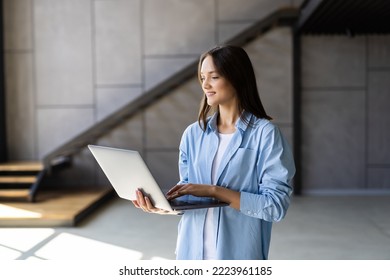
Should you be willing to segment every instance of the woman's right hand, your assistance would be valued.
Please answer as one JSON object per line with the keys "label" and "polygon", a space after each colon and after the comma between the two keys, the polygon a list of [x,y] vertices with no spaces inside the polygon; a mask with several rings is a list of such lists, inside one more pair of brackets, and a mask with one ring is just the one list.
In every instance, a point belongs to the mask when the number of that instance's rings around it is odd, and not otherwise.
{"label": "woman's right hand", "polygon": [[132,200],[132,202],[135,207],[140,209],[147,213],[164,214],[178,215],[179,213],[175,211],[170,211],[154,207],[154,206],[148,196],[145,196],[142,191],[138,189],[136,193],[137,200]]}

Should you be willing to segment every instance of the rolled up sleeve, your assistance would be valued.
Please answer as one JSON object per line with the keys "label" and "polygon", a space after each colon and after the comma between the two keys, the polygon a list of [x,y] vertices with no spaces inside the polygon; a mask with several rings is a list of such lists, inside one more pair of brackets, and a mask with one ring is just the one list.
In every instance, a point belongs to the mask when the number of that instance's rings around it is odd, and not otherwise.
{"label": "rolled up sleeve", "polygon": [[257,171],[259,174],[258,193],[241,192],[240,201],[240,210],[243,214],[271,222],[281,221],[284,217],[290,204],[290,200],[293,190],[290,182],[295,173],[295,167],[291,149],[277,127],[271,126],[270,129],[266,130],[261,142],[260,153],[257,165]]}

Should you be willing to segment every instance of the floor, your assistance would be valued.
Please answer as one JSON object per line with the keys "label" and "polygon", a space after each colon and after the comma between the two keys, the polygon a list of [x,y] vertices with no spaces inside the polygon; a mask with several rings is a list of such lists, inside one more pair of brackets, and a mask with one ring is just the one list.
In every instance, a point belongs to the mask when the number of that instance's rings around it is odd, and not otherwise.
{"label": "floor", "polygon": [[[48,259],[55,260],[72,259],[174,259],[174,253],[177,224],[180,218],[173,216],[162,216],[143,213],[124,200],[115,198],[107,202],[75,227],[37,228],[0,228],[0,260],[25,259]],[[284,220],[274,225],[269,259],[297,259],[390,259],[390,196],[376,197],[372,196],[340,197],[294,197],[288,213]]]}
{"label": "floor", "polygon": [[0,198],[0,227],[72,227],[94,210],[106,200],[113,196],[113,191],[110,189],[84,190],[79,190],[75,191],[56,189],[58,190],[50,190],[40,191],[35,202],[31,203],[22,197],[4,200]]}

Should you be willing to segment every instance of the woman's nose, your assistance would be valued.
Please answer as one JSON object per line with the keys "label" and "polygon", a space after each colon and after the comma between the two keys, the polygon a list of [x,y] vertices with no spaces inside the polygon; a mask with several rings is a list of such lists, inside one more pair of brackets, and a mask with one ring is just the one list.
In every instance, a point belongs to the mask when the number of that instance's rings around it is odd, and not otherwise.
{"label": "woman's nose", "polygon": [[210,83],[209,85],[208,79],[204,79],[202,85],[202,87],[206,89],[210,88]]}

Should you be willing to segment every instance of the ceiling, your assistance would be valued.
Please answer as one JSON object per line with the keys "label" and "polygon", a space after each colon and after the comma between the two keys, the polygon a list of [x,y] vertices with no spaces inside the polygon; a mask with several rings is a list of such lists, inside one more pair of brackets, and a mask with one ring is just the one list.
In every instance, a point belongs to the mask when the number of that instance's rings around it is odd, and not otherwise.
{"label": "ceiling", "polygon": [[301,13],[298,22],[298,30],[303,34],[342,34],[352,36],[362,34],[390,34],[390,0],[307,0],[302,4]]}

